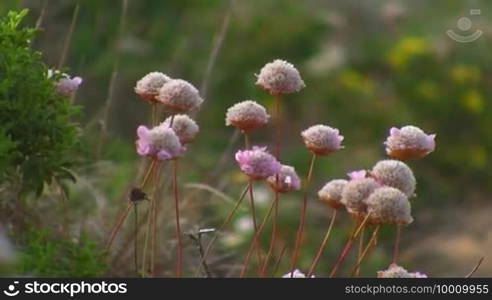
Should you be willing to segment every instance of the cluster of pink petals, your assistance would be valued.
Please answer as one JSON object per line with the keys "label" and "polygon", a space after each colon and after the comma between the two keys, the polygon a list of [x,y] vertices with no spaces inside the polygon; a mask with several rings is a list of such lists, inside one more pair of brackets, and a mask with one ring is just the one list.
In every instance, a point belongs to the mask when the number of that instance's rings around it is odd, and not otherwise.
{"label": "cluster of pink petals", "polygon": [[72,78],[68,77],[64,77],[66,78],[62,78],[57,82],[56,86],[56,90],[61,94],[68,97],[72,96],[78,89],[82,82],[83,81],[81,77],[74,77]]}
{"label": "cluster of pink petals", "polygon": [[390,129],[390,134],[385,142],[387,155],[397,159],[404,160],[423,157],[434,151],[435,147],[435,134],[427,134],[419,128],[414,126],[406,126],[399,129],[395,127]]}
{"label": "cluster of pink petals", "polygon": [[[305,274],[300,271],[299,269],[296,269],[292,272],[290,272],[282,276],[282,278],[307,278]],[[315,278],[315,276],[313,275],[309,278]]]}
{"label": "cluster of pink petals", "polygon": [[426,278],[429,277],[425,274],[418,272],[409,272],[404,268],[398,265],[393,263],[386,270],[380,271],[377,272],[377,277],[380,278]]}
{"label": "cluster of pink petals", "polygon": [[255,146],[250,150],[240,150],[235,154],[235,158],[238,163],[241,170],[252,179],[264,179],[275,175],[280,172],[282,166],[275,157],[266,151],[266,147],[259,147]]}
{"label": "cluster of pink petals", "polygon": [[365,170],[358,170],[354,171],[347,173],[348,176],[351,180],[358,179],[366,178],[367,176],[367,171]]}
{"label": "cluster of pink petals", "polygon": [[280,193],[285,193],[296,190],[299,190],[301,186],[301,181],[295,170],[292,166],[283,165],[278,173],[267,178],[268,183],[269,183],[273,190],[277,191]]}
{"label": "cluster of pink petals", "polygon": [[306,86],[300,75],[299,71],[290,63],[283,60],[277,59],[272,62],[266,64],[261,70],[259,75],[257,75],[257,80],[256,85],[260,87],[265,91],[273,95],[291,94],[292,93],[298,92]]}
{"label": "cluster of pink petals", "polygon": [[340,133],[338,129],[328,126],[319,124],[310,127],[302,132],[301,135],[307,148],[314,154],[323,156],[339,150],[343,148],[341,144],[344,138]]}
{"label": "cluster of pink petals", "polygon": [[185,150],[173,129],[168,127],[169,126],[161,125],[157,126],[150,129],[142,125],[137,128],[138,141],[136,141],[137,153],[142,156],[149,156],[162,161],[175,159],[182,155]]}

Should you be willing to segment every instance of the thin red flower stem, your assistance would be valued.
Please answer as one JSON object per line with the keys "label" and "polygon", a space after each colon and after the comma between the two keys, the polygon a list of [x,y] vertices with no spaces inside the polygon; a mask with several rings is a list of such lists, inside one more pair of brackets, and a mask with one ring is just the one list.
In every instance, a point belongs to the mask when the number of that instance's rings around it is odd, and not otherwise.
{"label": "thin red flower stem", "polygon": [[134,248],[134,256],[135,272],[138,277],[138,207],[138,202],[134,202]]}
{"label": "thin red flower stem", "polygon": [[285,253],[287,249],[287,244],[284,244],[281,249],[281,251],[273,269],[273,271],[271,275],[273,277],[275,277],[276,273],[277,273],[280,266],[280,264]]}
{"label": "thin red flower stem", "polygon": [[334,208],[332,215],[330,223],[322,242],[312,263],[309,269],[307,277],[309,278],[312,276],[324,250],[325,249],[331,233],[333,227],[336,219],[338,210]]}
{"label": "thin red flower stem", "polygon": [[395,264],[396,264],[398,259],[399,253],[400,242],[401,236],[401,225],[397,225],[396,230],[395,244],[394,246],[392,263]]}
{"label": "thin red flower stem", "polygon": [[[357,260],[361,258],[364,248],[365,227],[363,227],[359,238],[358,253]],[[354,276],[357,277],[359,276],[360,272],[360,266],[355,269],[355,273]]]}
{"label": "thin red flower stem", "polygon": [[[249,182],[249,193],[251,212],[254,229],[254,236],[256,236],[258,232],[257,218],[256,214],[256,210],[254,196],[254,183],[252,179],[250,179]],[[256,250],[256,254],[258,262],[259,265],[263,264],[262,263],[260,245],[256,244],[255,246]]]}
{"label": "thin red flower stem", "polygon": [[352,274],[351,272],[351,277],[358,275],[360,268],[361,265],[364,259],[372,248],[375,246],[378,232],[380,228],[379,224],[374,230],[370,239],[367,245],[362,252],[356,264],[353,269]]}
{"label": "thin red flower stem", "polygon": [[153,207],[152,214],[152,223],[151,246],[150,269],[150,274],[153,278],[155,274],[154,272],[155,268],[155,257],[157,250],[157,218],[159,211],[159,202],[155,195],[156,195],[157,192],[160,186],[160,177],[162,165],[158,170],[159,175],[155,183],[155,187]]}
{"label": "thin red flower stem", "polygon": [[358,236],[364,226],[366,225],[369,218],[369,214],[366,215],[366,216],[359,226],[355,231],[350,237],[340,255],[335,265],[330,273],[329,277],[332,278],[335,276],[339,268],[349,253],[352,247],[354,241]]}
{"label": "thin red flower stem", "polygon": [[[275,244],[277,240],[278,228],[278,210],[280,194],[277,189],[274,189],[274,195],[275,207],[274,214],[272,218],[272,233],[270,241],[269,249],[266,257],[258,273],[259,277],[263,277],[265,274],[271,256],[275,247]],[[276,122],[275,145],[275,156],[280,162],[281,135],[282,125],[281,102],[281,95],[275,95],[275,112]],[[276,178],[276,186],[280,185],[279,184],[279,176],[277,173]]]}
{"label": "thin red flower stem", "polygon": [[297,232],[295,244],[293,253],[291,261],[291,277],[292,279],[297,264],[300,247],[302,241],[305,224],[305,217],[307,209],[307,190],[312,179],[312,176],[316,159],[316,155],[313,153],[312,157],[305,186],[305,190],[303,199],[303,203],[301,211],[300,218],[299,226]]}
{"label": "thin red flower stem", "polygon": [[268,211],[259,227],[257,232],[254,235],[248,251],[240,274],[240,278],[242,278],[245,276],[249,266],[251,260],[251,256],[259,241],[259,238],[269,218],[270,217],[275,206],[275,202],[273,201]]}
{"label": "thin red flower stem", "polygon": [[[142,261],[142,267],[141,276],[146,278],[149,273],[152,275],[153,261],[153,256],[154,242],[155,236],[152,234],[154,233],[153,229],[155,220],[154,215],[156,199],[156,194],[158,186],[160,179],[160,173],[158,167],[158,171],[154,173],[153,178],[154,176],[153,189],[152,196],[150,200],[150,207],[148,208],[147,221],[147,229],[145,233],[144,246]],[[148,250],[149,235],[150,237],[150,242],[151,260],[149,266],[146,265],[146,261]]]}
{"label": "thin red flower stem", "polygon": [[[118,220],[113,228],[106,244],[105,250],[108,251],[111,247],[117,234],[121,228],[128,215],[130,211],[132,206],[132,202],[129,202],[126,208],[118,219]],[[147,184],[151,174],[158,162],[155,158],[151,163],[148,170],[147,171],[141,184],[140,185],[140,189],[143,189],[146,185]]]}
{"label": "thin red flower stem", "polygon": [[[266,258],[264,260],[259,273],[259,277],[264,277],[271,256],[272,256],[276,241],[277,237],[278,226],[277,222],[278,216],[279,195],[278,191],[275,191],[275,205],[272,220],[272,234],[269,247]],[[277,176],[277,181],[278,179],[278,174]]]}
{"label": "thin red flower stem", "polygon": [[175,160],[173,166],[174,164],[173,177],[173,190],[175,209],[176,230],[177,252],[176,275],[177,278],[180,278],[182,274],[183,262],[183,249],[181,237],[180,217],[179,208],[178,185],[178,160]]}
{"label": "thin red flower stem", "polygon": [[[218,228],[215,232],[214,236],[213,237],[207,245],[204,252],[203,257],[202,257],[199,265],[202,266],[211,251],[213,247],[213,246],[217,240],[219,235],[223,230],[232,220],[241,204],[246,195],[249,190],[249,185],[247,185],[236,202],[234,206],[231,211],[223,222]],[[200,269],[200,267],[196,270],[195,274],[195,278],[197,276]]]}

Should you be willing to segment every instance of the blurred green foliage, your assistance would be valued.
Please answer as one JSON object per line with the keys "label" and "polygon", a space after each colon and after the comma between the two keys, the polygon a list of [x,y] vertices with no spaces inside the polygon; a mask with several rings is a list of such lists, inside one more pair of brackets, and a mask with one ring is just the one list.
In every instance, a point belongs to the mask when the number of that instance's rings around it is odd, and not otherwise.
{"label": "blurred green foliage", "polygon": [[20,242],[22,251],[19,259],[17,272],[21,274],[29,274],[34,276],[67,277],[91,277],[102,276],[107,268],[106,262],[103,255],[96,243],[83,233],[78,240],[61,238],[54,235],[51,231],[44,229],[30,228],[24,234]]}

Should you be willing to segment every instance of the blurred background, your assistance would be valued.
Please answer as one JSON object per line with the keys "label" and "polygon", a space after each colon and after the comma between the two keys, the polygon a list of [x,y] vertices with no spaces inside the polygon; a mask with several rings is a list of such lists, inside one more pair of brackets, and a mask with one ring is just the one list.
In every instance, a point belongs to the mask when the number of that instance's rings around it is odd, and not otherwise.
{"label": "blurred background", "polygon": [[[128,219],[116,240],[109,258],[101,254],[112,227],[126,205],[128,192],[141,175],[143,163],[134,150],[137,125],[149,123],[150,106],[136,96],[133,89],[137,80],[153,70],[193,82],[206,100],[197,118],[201,132],[180,165],[180,193],[182,197],[183,231],[187,233],[220,225],[247,182],[236,166],[232,155],[243,145],[240,136],[224,124],[225,110],[236,102],[253,98],[273,113],[274,98],[254,86],[255,76],[264,64],[278,58],[291,62],[299,69],[307,87],[299,93],[283,98],[282,162],[292,165],[305,179],[310,157],[300,138],[300,131],[319,122],[338,128],[345,137],[343,151],[317,161],[313,182],[311,186],[305,236],[299,264],[302,270],[308,268],[329,223],[331,210],[317,201],[316,192],[328,179],[345,178],[348,171],[371,167],[385,156],[383,143],[391,126],[417,125],[428,133],[436,133],[437,150],[426,158],[409,163],[418,179],[417,197],[412,200],[414,222],[403,231],[400,264],[410,270],[418,270],[432,277],[464,277],[482,257],[492,253],[491,185],[492,159],[492,113],[490,99],[492,92],[492,3],[488,1],[437,0],[377,1],[277,0],[251,1],[237,0],[123,1],[1,0],[0,17],[10,10],[30,9],[22,25],[41,29],[32,44],[49,67],[62,69],[85,80],[73,101],[83,110],[78,117],[82,140],[77,163],[72,169],[77,181],[66,185],[66,194],[47,184],[40,198],[33,195],[26,196],[25,205],[30,212],[26,227],[16,228],[10,217],[3,217],[0,244],[6,263],[2,269],[3,274],[29,274],[41,276],[133,276],[132,218]],[[253,228],[245,205],[220,239],[207,263],[217,276],[238,276]],[[173,209],[169,187],[169,166],[163,168],[163,182],[157,194],[161,202],[158,266],[159,276],[173,276],[175,251]],[[276,276],[287,273],[303,196],[301,192],[283,196],[280,205],[280,236],[275,258],[288,246]],[[361,270],[361,276],[373,276],[390,263],[395,228],[383,228],[378,244]],[[316,273],[326,277],[342,248],[352,223],[344,213],[338,221]],[[200,259],[196,244],[185,236],[185,274],[192,277]],[[273,196],[267,185],[258,184],[255,191],[260,215],[264,215]],[[251,136],[254,144],[273,146],[274,127],[270,125]],[[459,42],[447,35],[448,30],[468,37],[481,30],[482,35],[472,42]],[[12,193],[8,184],[2,188],[3,215],[8,214]],[[486,257],[476,276],[491,276],[492,258]],[[341,274],[349,273],[355,261],[352,256]],[[270,229],[263,236],[263,249],[267,248]]]}

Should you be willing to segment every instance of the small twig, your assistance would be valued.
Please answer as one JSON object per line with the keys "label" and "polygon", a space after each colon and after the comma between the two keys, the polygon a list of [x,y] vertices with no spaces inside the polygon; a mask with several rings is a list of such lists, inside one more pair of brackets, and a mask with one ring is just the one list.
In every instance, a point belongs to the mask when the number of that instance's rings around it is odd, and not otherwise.
{"label": "small twig", "polygon": [[[80,4],[78,1],[77,3],[74,10],[71,22],[69,29],[69,31],[65,40],[61,56],[58,65],[58,70],[61,70],[65,63],[68,53],[72,38],[74,32],[78,17],[80,9]],[[42,20],[38,19],[39,24],[41,24]]]}
{"label": "small twig", "polygon": [[234,4],[235,0],[230,0],[228,9],[219,30],[216,34],[214,41],[212,50],[210,54],[205,72],[200,88],[200,92],[203,97],[206,97],[208,86],[209,81],[219,53],[225,39],[229,26]]}
{"label": "small twig", "polygon": [[44,0],[42,6],[39,17],[38,18],[36,22],[35,28],[38,29],[41,27],[42,23],[43,23],[47,8],[48,0]]}
{"label": "small twig", "polygon": [[476,265],[469,274],[465,276],[465,278],[469,278],[478,270],[485,258],[486,257],[481,257],[477,264]]}

